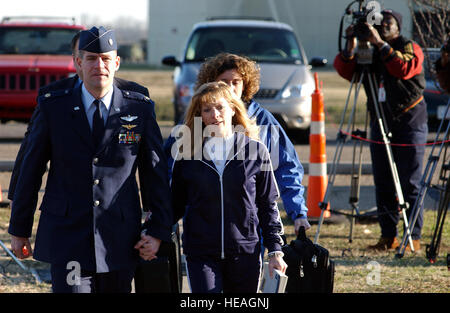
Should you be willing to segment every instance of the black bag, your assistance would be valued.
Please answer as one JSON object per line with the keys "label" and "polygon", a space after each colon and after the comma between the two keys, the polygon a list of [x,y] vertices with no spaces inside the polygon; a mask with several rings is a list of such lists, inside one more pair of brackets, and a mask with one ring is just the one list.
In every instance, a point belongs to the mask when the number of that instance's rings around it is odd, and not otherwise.
{"label": "black bag", "polygon": [[156,259],[149,261],[141,259],[134,276],[135,288],[135,293],[181,293],[182,289],[181,253],[179,228],[178,223],[173,226],[170,243],[162,241]]}
{"label": "black bag", "polygon": [[288,266],[286,272],[288,279],[285,291],[287,293],[332,293],[333,289],[334,281],[335,266],[334,261],[330,260],[328,250],[313,242],[306,236],[304,227],[300,227],[298,236],[296,240],[292,240],[290,244],[282,247],[284,255],[283,259]]}

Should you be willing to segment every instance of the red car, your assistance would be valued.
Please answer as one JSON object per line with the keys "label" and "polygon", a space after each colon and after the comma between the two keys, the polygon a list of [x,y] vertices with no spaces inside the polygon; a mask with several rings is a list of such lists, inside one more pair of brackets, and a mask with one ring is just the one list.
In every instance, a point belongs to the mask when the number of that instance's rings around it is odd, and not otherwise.
{"label": "red car", "polygon": [[37,103],[36,98],[39,88],[53,81],[74,75],[76,71],[73,63],[70,43],[74,35],[81,30],[86,29],[82,26],[75,24],[73,18],[70,22],[52,21],[48,18],[6,18],[0,24],[0,119],[1,123],[12,120],[28,122]]}

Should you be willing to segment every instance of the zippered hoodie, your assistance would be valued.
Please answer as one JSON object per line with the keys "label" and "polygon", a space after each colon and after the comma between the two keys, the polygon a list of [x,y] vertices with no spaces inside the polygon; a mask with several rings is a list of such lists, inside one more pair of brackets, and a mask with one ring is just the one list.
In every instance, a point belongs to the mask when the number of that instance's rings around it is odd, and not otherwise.
{"label": "zippered hoodie", "polygon": [[204,255],[224,257],[239,254],[253,254],[260,249],[259,227],[261,227],[264,246],[268,248],[268,252],[281,251],[283,229],[276,200],[280,197],[273,172],[267,148],[263,143],[251,139],[241,133],[235,133],[234,146],[227,158],[222,175],[217,170],[213,162],[204,156],[197,160],[176,160],[173,167],[172,186],[172,193],[175,221],[183,217],[183,250],[186,255]]}
{"label": "zippered hoodie", "polygon": [[[259,138],[266,146],[272,155],[278,159],[272,161],[274,173],[286,213],[293,221],[301,215],[306,218],[308,209],[303,195],[305,190],[302,181],[304,174],[304,169],[300,161],[294,146],[282,127],[272,114],[261,106],[253,98],[248,105],[247,110],[249,118],[255,118],[258,126],[260,126]],[[168,161],[169,178],[172,178],[172,171],[174,160],[171,153],[172,147],[176,140],[171,134],[166,141],[164,147]]]}

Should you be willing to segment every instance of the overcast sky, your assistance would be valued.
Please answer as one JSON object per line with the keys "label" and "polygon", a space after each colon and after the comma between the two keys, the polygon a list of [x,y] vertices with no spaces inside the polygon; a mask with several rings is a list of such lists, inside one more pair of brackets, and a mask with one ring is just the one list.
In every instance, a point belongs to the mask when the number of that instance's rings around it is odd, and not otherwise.
{"label": "overcast sky", "polygon": [[0,7],[0,17],[9,16],[54,16],[75,17],[77,22],[81,22],[81,14],[88,14],[91,16],[97,16],[101,22],[109,22],[114,20],[121,16],[128,16],[141,21],[145,22],[147,17],[148,0],[105,0],[101,1],[97,0],[74,0],[70,1],[64,0],[2,0]]}

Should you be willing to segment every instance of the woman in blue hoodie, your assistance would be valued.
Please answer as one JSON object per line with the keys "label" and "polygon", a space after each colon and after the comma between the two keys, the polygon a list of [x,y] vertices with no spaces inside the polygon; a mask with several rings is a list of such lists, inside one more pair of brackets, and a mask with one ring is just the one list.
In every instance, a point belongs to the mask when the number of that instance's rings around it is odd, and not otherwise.
{"label": "woman in blue hoodie", "polygon": [[259,129],[254,120],[249,119],[244,104],[224,82],[212,82],[200,86],[193,97],[186,116],[184,136],[189,133],[188,140],[177,140],[179,155],[174,156],[175,161],[172,174],[172,186],[173,202],[176,221],[183,216],[183,250],[186,257],[188,276],[192,292],[257,292],[261,268],[260,243],[260,233],[269,252],[269,268],[272,273],[274,268],[285,271],[286,267],[281,250],[283,229],[276,201],[279,195],[267,147],[257,139]]}

